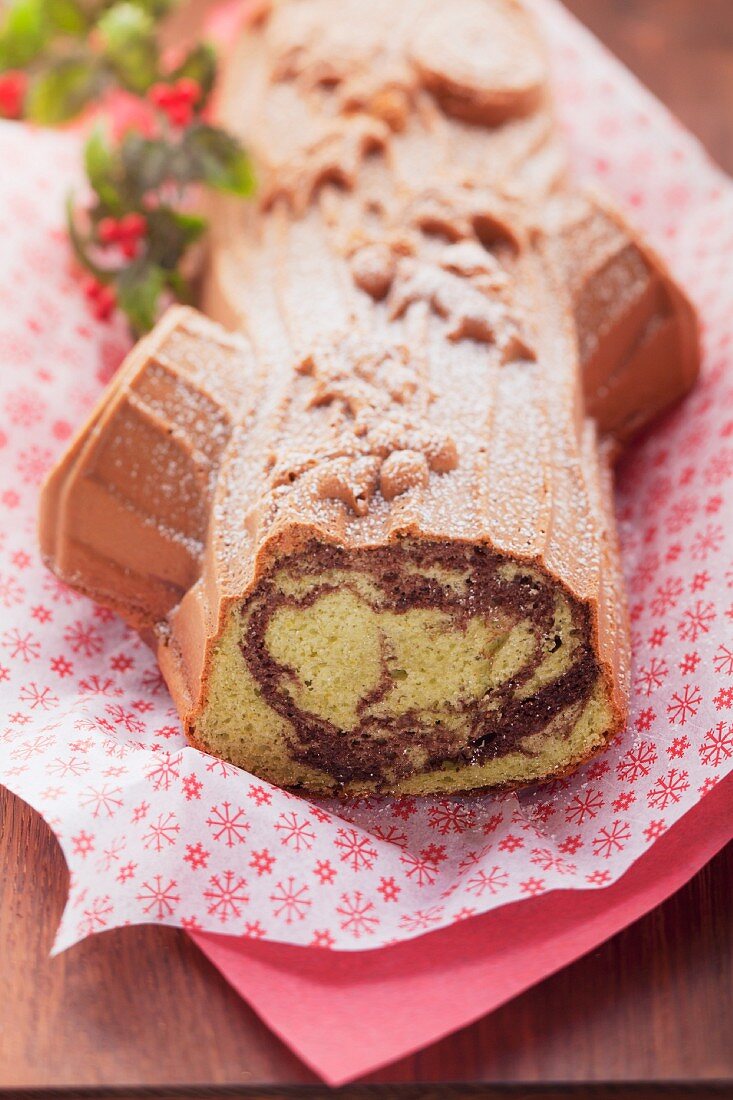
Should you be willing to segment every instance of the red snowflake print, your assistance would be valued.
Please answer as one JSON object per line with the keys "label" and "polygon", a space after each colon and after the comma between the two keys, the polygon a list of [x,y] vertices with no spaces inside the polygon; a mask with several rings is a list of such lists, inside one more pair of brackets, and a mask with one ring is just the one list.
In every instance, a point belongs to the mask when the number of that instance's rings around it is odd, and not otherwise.
{"label": "red snowflake print", "polygon": [[600,790],[591,789],[575,796],[566,808],[565,815],[566,821],[581,825],[588,819],[592,820],[596,817],[604,804],[604,800]]}
{"label": "red snowflake print", "polygon": [[602,870],[598,869],[590,874],[586,875],[586,880],[590,885],[599,886],[607,885],[611,880],[611,873],[607,870]]}
{"label": "red snowflake print", "polygon": [[329,824],[332,820],[332,815],[319,806],[314,805],[310,805],[309,809],[313,817],[321,824]]}
{"label": "red snowflake print", "polygon": [[690,743],[689,739],[686,735],[682,735],[673,739],[670,745],[666,749],[667,754],[670,759],[679,759],[683,757],[685,753],[690,747]]}
{"label": "red snowflake print", "polygon": [[421,855],[425,858],[430,860],[438,865],[446,861],[447,857],[446,849],[445,845],[431,843],[422,850]]}
{"label": "red snowflake print", "polygon": [[310,819],[302,818],[294,812],[281,813],[275,826],[276,830],[281,833],[281,843],[297,852],[311,849],[315,840],[315,834],[312,829]]}
{"label": "red snowflake print", "polygon": [[41,734],[27,740],[22,744],[13,749],[10,754],[14,760],[29,760],[46,752],[55,742],[53,735],[45,734]]}
{"label": "red snowflake print", "polygon": [[126,847],[126,838],[123,836],[112,840],[107,848],[103,850],[102,856],[97,864],[97,869],[101,871],[109,871],[112,866],[120,860],[120,853],[124,851]]}
{"label": "red snowflake print", "polygon": [[482,869],[466,881],[465,890],[477,897],[481,897],[486,892],[493,896],[508,885],[508,874],[498,866],[494,866],[488,871]]}
{"label": "red snowflake print", "polygon": [[484,835],[488,835],[495,831],[502,824],[504,819],[502,814],[493,814],[482,824],[482,831]]}
{"label": "red snowflake print", "polygon": [[142,685],[148,693],[155,695],[159,694],[163,689],[165,685],[162,675],[158,668],[150,668],[145,670],[142,677]]}
{"label": "red snowflake print", "polygon": [[443,836],[453,833],[460,835],[475,826],[475,812],[459,802],[448,799],[440,799],[437,805],[430,808],[428,818],[428,823],[430,827],[437,830]]}
{"label": "red snowflake print", "polygon": [[164,879],[162,875],[156,873],[149,882],[143,882],[140,893],[136,896],[137,900],[144,903],[143,912],[159,920],[172,916],[181,899],[179,894],[175,893],[176,881],[170,878],[164,886]]}
{"label": "red snowflake print", "polygon": [[106,814],[109,819],[123,806],[122,791],[121,787],[114,787],[109,784],[105,784],[99,788],[88,786],[79,798],[80,806],[91,809],[94,819]]}
{"label": "red snowflake print", "polygon": [[138,823],[145,818],[150,808],[150,805],[144,801],[134,808],[132,816],[132,823]]}
{"label": "red snowflake print", "polygon": [[698,751],[703,765],[717,768],[722,763],[733,756],[733,723],[727,725],[721,721],[705,733],[704,739],[700,745]]}
{"label": "red snowflake print", "polygon": [[21,633],[20,629],[14,628],[11,630],[5,631],[2,636],[2,644],[4,648],[8,649],[10,658],[15,659],[19,658],[25,663],[29,663],[39,657],[41,646],[37,638],[29,632]]}
{"label": "red snowflake print", "polygon": [[49,687],[40,687],[36,682],[32,682],[22,687],[19,694],[19,698],[24,702],[29,704],[31,710],[39,709],[46,711],[53,709],[59,702],[59,698],[53,693]]}
{"label": "red snowflake print", "polygon": [[707,586],[711,581],[711,577],[707,570],[694,574],[694,575],[690,584],[690,592],[693,593],[704,591]]}
{"label": "red snowflake print", "polygon": [[394,825],[388,826],[377,826],[373,828],[372,833],[375,837],[395,846],[402,848],[406,847],[408,843],[408,839],[407,835]]}
{"label": "red snowflake print", "polygon": [[668,636],[668,631],[666,627],[662,626],[654,629],[650,634],[648,639],[648,643],[651,648],[658,648],[663,646]]}
{"label": "red snowflake print", "polygon": [[270,805],[272,801],[272,793],[264,787],[260,785],[250,785],[248,792],[248,797],[254,801],[257,806]]}
{"label": "red snowflake print", "polygon": [[610,765],[605,761],[596,760],[587,767],[587,775],[590,780],[596,781],[602,778],[610,771]]}
{"label": "red snowflake print", "polygon": [[284,918],[286,924],[290,925],[297,920],[303,920],[313,901],[307,897],[310,888],[304,884],[297,887],[294,877],[290,876],[285,881],[278,882],[274,892],[270,896],[270,900],[273,904],[273,912],[276,917]]}
{"label": "red snowflake print", "polygon": [[227,922],[233,917],[237,918],[241,916],[242,907],[249,902],[249,897],[244,891],[247,881],[230,870],[226,870],[221,874],[212,875],[209,880],[209,889],[205,891],[203,895],[209,902],[207,913],[212,916],[216,916],[222,924]]}
{"label": "red snowflake print", "polygon": [[704,530],[698,532],[692,542],[691,547],[691,554],[694,560],[706,560],[710,555],[719,551],[723,543],[724,537],[724,528],[720,525],[708,524]]}
{"label": "red snowflake print", "polygon": [[406,821],[417,812],[417,804],[414,798],[406,796],[401,796],[393,800],[391,807],[391,812],[393,816]]}
{"label": "red snowflake print", "polygon": [[251,939],[261,939],[265,937],[265,930],[262,926],[260,921],[250,921],[245,923],[242,935]]}
{"label": "red snowflake print", "polygon": [[84,624],[80,619],[65,629],[64,639],[74,653],[90,658],[101,653],[103,648],[103,637],[92,624]]}
{"label": "red snowflake print", "polygon": [[369,838],[355,829],[346,829],[340,828],[337,832],[335,845],[339,850],[341,861],[346,863],[354,871],[371,869],[377,856],[377,852],[371,844]]}
{"label": "red snowflake print", "polygon": [[656,839],[665,832],[666,826],[664,819],[652,819],[647,827],[643,830],[643,834],[647,841],[650,842]]}
{"label": "red snowflake print", "polygon": [[63,656],[59,656],[51,659],[50,664],[51,671],[55,673],[62,679],[73,675],[74,668],[72,662]]}
{"label": "red snowflake print", "polygon": [[554,871],[561,875],[566,874],[574,875],[577,869],[575,865],[567,862],[562,856],[557,856],[549,848],[536,848],[531,851],[530,861],[546,872]]}
{"label": "red snowflake print", "polygon": [[558,849],[565,854],[574,855],[583,846],[583,842],[579,833],[565,838],[565,840],[558,845]]}
{"label": "red snowflake print", "polygon": [[122,885],[133,878],[138,865],[137,863],[131,861],[121,865],[116,876],[116,880]]}
{"label": "red snowflake print", "polygon": [[678,623],[678,634],[682,640],[695,643],[701,635],[707,634],[710,630],[710,625],[715,619],[716,615],[714,603],[698,600],[694,606],[686,610]]}
{"label": "red snowflake print", "polygon": [[651,768],[657,759],[656,749],[652,743],[642,740],[625,754],[617,766],[617,777],[623,782],[635,783],[641,778],[646,777],[650,772]]}
{"label": "red snowflake print", "polygon": [[182,758],[181,752],[175,755],[165,752],[158,755],[155,762],[146,770],[145,776],[151,783],[154,789],[167,791],[180,777],[179,769]]}
{"label": "red snowflake print", "polygon": [[672,768],[666,775],[659,778],[647,794],[647,799],[650,807],[659,810],[665,810],[669,804],[678,803],[684,792],[688,790],[690,786],[687,772]]}
{"label": "red snowflake print", "polygon": [[682,552],[682,548],[681,544],[677,543],[669,547],[665,555],[665,560],[670,563],[675,562],[680,556]]}
{"label": "red snowflake print", "polygon": [[186,844],[183,858],[190,866],[193,871],[207,867],[209,858],[211,853],[204,848],[200,841],[193,844]]}
{"label": "red snowflake print", "polygon": [[705,512],[709,515],[714,515],[719,511],[723,503],[723,498],[719,495],[714,495],[707,500],[705,504]]}
{"label": "red snowflake print", "polygon": [[678,533],[691,523],[697,511],[697,502],[689,498],[677,501],[671,505],[666,522],[667,530],[671,533]]}
{"label": "red snowflake print", "polygon": [[646,555],[640,562],[632,578],[632,585],[636,588],[644,588],[653,581],[657,574],[660,562],[659,555],[655,553],[651,553]]}
{"label": "red snowflake print", "polygon": [[393,876],[388,877],[381,877],[377,890],[381,895],[385,902],[393,901],[397,901],[401,892],[401,888]]}
{"label": "red snowflake print", "polygon": [[[154,732],[156,737],[160,737],[166,740],[176,736],[180,732],[178,727],[171,725],[167,725],[156,728]],[[153,709],[153,704],[149,702],[138,701],[132,705],[140,712],[147,712]],[[183,782],[185,786],[185,778]]]}
{"label": "red snowflake print", "polygon": [[4,406],[11,423],[19,427],[29,428],[40,423],[46,413],[46,403],[38,396],[37,391],[24,387],[9,392],[6,397]]}
{"label": "red snowflake print", "polygon": [[647,707],[640,712],[635,722],[635,729],[640,732],[647,731],[650,729],[656,717],[656,714],[652,707]]}
{"label": "red snowflake print", "polygon": [[182,788],[186,798],[186,801],[197,800],[201,799],[201,792],[203,788],[203,783],[198,779],[194,772],[182,778]]}
{"label": "red snowflake print", "polygon": [[271,855],[267,848],[257,851],[253,851],[249,864],[252,869],[256,871],[259,878],[266,874],[271,874],[276,861],[275,857]]}
{"label": "red snowflake print", "polygon": [[682,692],[675,692],[672,696],[672,702],[668,703],[667,710],[671,723],[684,726],[690,718],[695,716],[702,701],[702,696],[698,686],[684,685]]}
{"label": "red snowflake print", "polygon": [[184,930],[193,931],[202,930],[202,925],[196,916],[179,917],[180,925]]}
{"label": "red snowflake print", "polygon": [[219,776],[225,778],[230,776],[234,776],[238,774],[238,769],[233,765],[223,760],[217,758],[210,761],[206,766],[207,772],[218,772]]}
{"label": "red snowflake print", "polygon": [[406,869],[406,876],[414,882],[418,887],[422,887],[434,884],[438,873],[438,865],[432,860],[425,857],[424,852],[418,853],[405,852],[400,855],[400,861]]}
{"label": "red snowflake print", "polygon": [[700,662],[700,655],[696,652],[685,654],[679,664],[680,672],[684,675],[690,675],[694,674]]}
{"label": "red snowflake print", "polygon": [[73,854],[78,855],[84,858],[94,850],[94,836],[82,830],[77,835],[72,837]]}
{"label": "red snowflake print", "polygon": [[27,450],[20,452],[16,465],[17,472],[25,484],[39,485],[53,460],[53,453],[47,448],[43,448],[33,444]]}
{"label": "red snowflake print", "polygon": [[341,904],[336,910],[342,918],[340,925],[341,929],[350,933],[355,939],[359,939],[362,935],[372,935],[380,922],[378,917],[374,915],[375,905],[371,902],[364,898],[359,890],[352,893],[344,893],[341,898]]}
{"label": "red snowflake print", "polygon": [[500,851],[505,851],[511,853],[524,846],[524,839],[512,834],[507,834],[500,842],[498,846]]}
{"label": "red snowflake print", "polygon": [[631,837],[631,830],[628,822],[623,822],[617,819],[611,825],[602,827],[592,841],[594,856],[608,859],[615,853],[623,850],[626,843]]}
{"label": "red snowflake print", "polygon": [[177,823],[175,813],[169,812],[160,814],[155,822],[149,824],[149,830],[141,837],[144,848],[160,852],[168,846],[174,846],[181,826]]}
{"label": "red snowflake print", "polygon": [[241,806],[235,810],[227,800],[218,805],[212,806],[209,818],[205,821],[212,831],[213,839],[217,841],[223,840],[227,847],[232,847],[236,844],[244,843],[247,833],[250,829],[250,825],[246,818],[245,810]]}
{"label": "red snowflake print", "polygon": [[112,697],[122,695],[122,689],[116,687],[114,681],[110,678],[102,678],[95,674],[81,680],[79,685],[80,689],[84,694],[91,695],[100,695],[106,697]]}
{"label": "red snowflake print", "polygon": [[680,597],[684,591],[684,586],[683,581],[678,577],[667,579],[662,585],[657,587],[655,596],[651,602],[651,608],[654,615],[660,616],[676,606]]}
{"label": "red snowflake print", "polygon": [[328,949],[332,948],[335,944],[335,940],[331,933],[327,930],[316,930],[310,943],[310,946]]}
{"label": "red snowflake print", "polygon": [[145,731],[145,723],[138,718],[132,711],[128,711],[121,704],[105,704],[105,711],[116,725],[123,728],[127,733],[141,733]]}
{"label": "red snowflake print", "polygon": [[715,672],[721,675],[733,676],[733,650],[726,645],[721,643],[713,658],[713,665]]}
{"label": "red snowflake print", "polygon": [[632,804],[636,801],[636,794],[630,791],[621,791],[618,795],[612,802],[612,809],[616,812],[626,812]]}
{"label": "red snowflake print", "polygon": [[728,709],[733,708],[733,687],[729,687],[727,688],[721,688],[716,694],[713,699],[713,702],[717,710]]}
{"label": "red snowflake print", "polygon": [[46,624],[52,620],[52,612],[47,608],[42,605],[35,605],[31,610],[31,617],[41,624]]}
{"label": "red snowflake print", "polygon": [[88,761],[73,756],[69,758],[56,757],[51,763],[46,765],[46,772],[51,775],[55,775],[62,778],[68,776],[78,776],[89,771],[90,765]]}
{"label": "red snowflake print", "polygon": [[418,910],[411,914],[404,914],[400,919],[399,926],[407,931],[414,932],[425,931],[441,922],[444,907],[437,905],[430,908],[422,910]]}
{"label": "red snowflake print", "polygon": [[520,882],[520,887],[523,893],[529,894],[531,896],[544,892],[545,888],[545,880],[531,877],[525,881]]}
{"label": "red snowflake print", "polygon": [[703,473],[704,478],[707,484],[714,485],[719,485],[733,475],[733,451],[729,448],[722,448],[720,452],[713,456],[707,463]]}
{"label": "red snowflake print", "polygon": [[329,885],[333,883],[337,875],[337,871],[328,859],[317,861],[315,866],[313,872],[318,878],[321,885]]}
{"label": "red snowflake print", "polygon": [[719,781],[720,776],[709,776],[698,789],[698,793],[702,797],[711,791],[716,786]]}
{"label": "red snowflake print", "polygon": [[110,658],[110,666],[112,670],[123,673],[130,670],[134,667],[134,659],[130,656],[126,654],[117,654]]}
{"label": "red snowflake print", "polygon": [[95,933],[108,925],[110,914],[114,911],[109,895],[94,898],[89,907],[83,910],[83,916],[78,925],[79,935],[86,935]]}
{"label": "red snowflake print", "polygon": [[668,667],[664,659],[656,658],[652,658],[648,666],[643,666],[636,675],[635,682],[635,688],[644,695],[649,696],[661,686],[668,674]]}

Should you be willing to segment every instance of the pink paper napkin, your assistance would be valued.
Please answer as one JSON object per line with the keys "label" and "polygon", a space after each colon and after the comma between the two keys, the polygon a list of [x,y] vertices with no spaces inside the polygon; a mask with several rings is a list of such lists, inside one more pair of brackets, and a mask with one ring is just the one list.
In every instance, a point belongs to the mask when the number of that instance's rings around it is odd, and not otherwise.
{"label": "pink paper napkin", "polygon": [[[292,944],[352,951],[403,941],[411,974],[414,951],[432,954],[434,944],[472,942],[486,922],[510,916],[514,927],[542,908],[564,907],[564,949],[490,958],[491,990],[473,1001],[467,1016],[434,1007],[432,1024],[425,1015],[384,1037],[377,1019],[359,1019],[375,1037],[369,1051],[343,1046],[343,1062],[332,1063],[335,1032],[310,1037],[308,1046],[287,1014],[297,994],[298,976],[258,988],[269,956],[244,952],[236,942],[204,941],[227,974],[236,959],[236,987],[316,1066],[336,1077],[362,1072],[479,1014],[592,945],[573,915],[587,907],[612,914],[612,885],[649,866],[649,882],[637,899],[605,922],[594,919],[595,943],[673,888],[657,856],[662,844],[721,803],[731,784],[715,788],[733,770],[733,385],[725,369],[731,356],[733,288],[726,278],[733,248],[733,187],[654,100],[551,0],[535,0],[553,48],[559,100],[579,171],[615,194],[693,294],[704,322],[705,377],[694,396],[637,449],[622,472],[618,501],[634,628],[634,699],[630,726],[599,758],[570,779],[518,796],[430,800],[372,799],[347,806],[316,804],[283,792],[185,746],[166,692],[146,647],[111,614],[78,597],[42,570],[34,544],[37,486],[44,472],[111,375],[127,346],[122,328],[98,324],[67,267],[68,251],[61,231],[61,202],[75,175],[78,139],[0,126],[0,152],[17,169],[0,180],[0,219],[3,221],[2,309],[0,310],[0,780],[44,814],[58,836],[73,876],[57,949],[102,929],[143,920]],[[297,955],[308,959],[308,973],[346,966],[317,951]],[[709,844],[690,842],[685,875],[711,855]],[[444,928],[440,937],[406,943],[423,932]],[[388,966],[392,951],[374,954],[373,966]],[[727,827],[716,815],[718,843]]]}

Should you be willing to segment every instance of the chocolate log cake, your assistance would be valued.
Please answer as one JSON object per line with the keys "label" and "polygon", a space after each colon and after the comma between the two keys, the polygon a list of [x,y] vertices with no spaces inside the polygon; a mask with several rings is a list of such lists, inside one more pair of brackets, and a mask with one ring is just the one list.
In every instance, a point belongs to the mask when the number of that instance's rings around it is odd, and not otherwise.
{"label": "chocolate log cake", "polygon": [[425,793],[527,784],[566,771],[602,747],[626,720],[628,639],[610,492],[609,459],[629,436],[689,388],[697,369],[695,315],[660,263],[603,201],[571,188],[549,101],[544,53],[526,13],[512,0],[284,0],[263,14],[235,50],[220,94],[220,115],[250,143],[259,173],[257,203],[217,206],[203,308],[215,321],[179,306],[134,351],[44,488],[41,526],[43,556],[60,577],[117,610],[152,642],[192,743],[268,779],[315,792],[384,790]]}

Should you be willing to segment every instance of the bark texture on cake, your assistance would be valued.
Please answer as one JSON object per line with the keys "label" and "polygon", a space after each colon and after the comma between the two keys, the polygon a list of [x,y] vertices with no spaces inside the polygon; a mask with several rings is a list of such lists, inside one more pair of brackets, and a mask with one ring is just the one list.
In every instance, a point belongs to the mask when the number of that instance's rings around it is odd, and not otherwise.
{"label": "bark texture on cake", "polygon": [[188,309],[174,309],[134,352],[45,488],[41,532],[44,557],[60,576],[117,609],[153,641],[187,733],[195,744],[277,783],[321,792],[383,789],[420,793],[524,784],[566,771],[602,747],[625,721],[628,686],[628,636],[610,492],[609,453],[692,384],[697,362],[694,315],[660,264],[604,203],[571,190],[547,92],[545,55],[526,13],[511,0],[373,0],[282,0],[244,35],[230,62],[219,103],[224,122],[244,135],[256,158],[260,185],[257,204],[218,206],[204,309],[236,334]]}

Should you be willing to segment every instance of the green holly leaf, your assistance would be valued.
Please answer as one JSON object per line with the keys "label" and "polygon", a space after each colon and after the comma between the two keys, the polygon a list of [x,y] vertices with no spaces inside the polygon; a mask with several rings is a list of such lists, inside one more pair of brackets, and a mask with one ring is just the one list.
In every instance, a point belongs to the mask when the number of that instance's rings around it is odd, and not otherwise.
{"label": "green holly leaf", "polygon": [[195,80],[202,89],[202,101],[206,101],[213,87],[217,70],[216,53],[214,47],[208,43],[200,43],[193,48],[182,62],[171,75],[171,81],[184,77]]}
{"label": "green holly leaf", "polygon": [[47,14],[51,23],[56,30],[64,34],[76,37],[83,37],[89,29],[89,17],[80,5],[73,0],[45,0]]}
{"label": "green holly leaf", "polygon": [[104,129],[101,125],[96,125],[84,145],[84,164],[87,177],[101,204],[111,213],[121,212],[122,203],[118,185],[119,163],[115,153],[108,143]]}
{"label": "green holly leaf", "polygon": [[170,272],[174,270],[190,246],[201,237],[207,226],[206,220],[200,216],[181,213],[169,207],[161,207],[146,214],[148,225],[148,259]]}
{"label": "green holly leaf", "polygon": [[83,59],[66,59],[58,62],[51,68],[35,77],[30,85],[26,100],[26,117],[38,123],[51,126],[60,124],[74,117],[97,95],[101,85],[101,73],[94,61]]}
{"label": "green holly leaf", "polygon": [[79,230],[77,222],[73,195],[69,195],[66,202],[66,218],[67,230],[72,251],[79,264],[91,273],[101,282],[107,282],[114,273],[109,273],[101,269],[92,259],[87,250],[87,241]]}
{"label": "green holly leaf", "polygon": [[158,78],[158,48],[155,36],[155,24],[151,15],[136,4],[129,2],[122,2],[114,5],[98,19],[97,25],[102,43],[104,56],[125,88],[137,94],[143,94]]}
{"label": "green holly leaf", "polygon": [[136,263],[127,268],[121,273],[117,282],[117,299],[119,307],[125,312],[136,334],[140,335],[153,327],[158,316],[161,295],[167,285],[166,273],[158,266],[145,261],[141,264]]}
{"label": "green holly leaf", "polygon": [[49,36],[50,30],[45,7],[45,0],[15,0],[7,7],[0,31],[0,68],[22,68],[29,64],[43,49]]}
{"label": "green holly leaf", "polygon": [[172,164],[176,152],[164,141],[145,138],[133,131],[129,131],[124,137],[120,150],[120,163],[127,201],[131,205],[136,205],[145,193],[158,188],[171,177]]}
{"label": "green holly leaf", "polygon": [[182,146],[188,156],[191,181],[203,181],[216,189],[232,193],[242,197],[248,197],[253,193],[255,184],[251,160],[236,138],[222,130],[204,123],[199,123],[189,129],[183,137]]}

